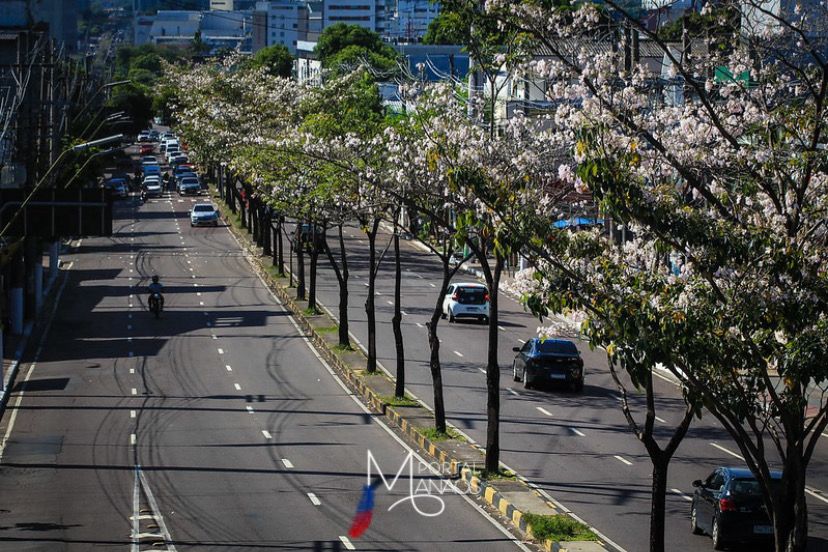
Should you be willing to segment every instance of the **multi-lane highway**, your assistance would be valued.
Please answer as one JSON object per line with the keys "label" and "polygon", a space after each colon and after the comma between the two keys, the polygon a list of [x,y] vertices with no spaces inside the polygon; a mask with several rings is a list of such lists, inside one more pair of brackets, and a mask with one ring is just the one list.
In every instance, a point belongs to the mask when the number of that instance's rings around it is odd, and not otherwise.
{"label": "multi-lane highway", "polygon": [[[317,357],[285,311],[253,272],[227,228],[190,228],[187,214],[194,201],[165,196],[142,205],[134,198],[117,202],[114,237],[78,241],[66,257],[65,285],[49,331],[34,363],[24,364],[0,426],[4,441],[0,461],[0,550],[195,550],[511,550],[525,547],[465,496],[445,495],[446,511],[436,518],[417,515],[407,501],[388,512],[391,503],[406,496],[405,482],[389,492],[379,488],[372,526],[361,539],[346,538],[365,480],[368,450],[389,477],[398,471],[408,451],[396,437],[363,409]],[[147,313],[145,287],[153,274],[159,274],[166,291],[166,311],[159,321]]]}
{"label": "multi-lane highway", "polygon": [[[501,295],[499,360],[501,365],[502,407],[502,460],[598,529],[621,548],[630,552],[647,550],[651,465],[643,446],[633,437],[619,407],[619,396],[607,367],[605,353],[580,345],[586,367],[586,385],[582,394],[551,390],[526,390],[511,378],[512,348],[534,335],[539,324],[517,301]],[[709,416],[695,421],[671,464],[667,505],[667,549],[673,552],[691,552],[711,550],[710,537],[690,535],[689,504],[694,479],[703,479],[718,465],[743,465],[737,447],[716,420]],[[474,323],[449,324],[445,319],[439,326],[446,407],[450,421],[478,443],[485,443],[486,413],[485,375],[487,327]],[[435,301],[442,274],[438,259],[410,242],[404,242],[402,303],[408,390],[430,405],[432,397],[426,324]],[[350,328],[359,341],[368,343],[364,304],[367,293],[367,240],[357,227],[346,228],[350,276]],[[816,550],[828,550],[828,435],[820,442],[809,469],[810,530]],[[377,281],[378,351],[379,361],[393,373],[396,359],[392,329],[394,275],[392,258],[381,267]],[[683,405],[677,388],[665,379],[656,379],[658,408],[658,434],[666,442],[672,428],[681,417]],[[319,296],[322,303],[337,313],[338,289],[334,275],[325,262],[319,262]],[[474,277],[460,272],[453,281],[474,281]],[[383,249],[387,235],[376,240]]]}

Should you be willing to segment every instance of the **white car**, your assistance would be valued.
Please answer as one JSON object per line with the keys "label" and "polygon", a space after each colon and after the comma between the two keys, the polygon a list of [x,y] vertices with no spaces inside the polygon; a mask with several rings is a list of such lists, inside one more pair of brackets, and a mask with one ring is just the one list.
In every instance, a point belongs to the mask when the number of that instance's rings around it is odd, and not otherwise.
{"label": "white car", "polygon": [[146,177],[143,181],[143,186],[146,191],[148,197],[161,197],[163,190],[162,182],[160,177],[156,175]]}
{"label": "white car", "polygon": [[219,220],[219,216],[218,212],[212,204],[208,203],[201,203],[193,206],[193,207],[190,213],[191,226],[218,226]]}
{"label": "white car", "polygon": [[464,318],[474,319],[489,324],[489,290],[484,284],[460,282],[449,284],[443,303],[443,318],[448,318],[449,322]]}

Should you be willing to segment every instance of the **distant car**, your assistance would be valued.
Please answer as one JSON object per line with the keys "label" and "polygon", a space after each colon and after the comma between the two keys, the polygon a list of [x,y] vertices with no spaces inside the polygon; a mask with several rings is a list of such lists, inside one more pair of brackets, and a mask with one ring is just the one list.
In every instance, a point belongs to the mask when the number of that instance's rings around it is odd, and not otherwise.
{"label": "distant car", "polygon": [[150,143],[144,143],[139,146],[139,153],[140,155],[144,155],[151,154],[154,150],[154,146]]}
{"label": "distant car", "polygon": [[176,178],[180,175],[187,173],[192,173],[190,174],[196,175],[197,174],[192,164],[186,163],[182,163],[176,165],[173,169],[173,174]]}
{"label": "distant car", "polygon": [[219,217],[218,212],[212,204],[206,203],[194,205],[190,213],[191,226],[218,226]]}
{"label": "distant car", "polygon": [[156,142],[159,140],[159,133],[157,130],[153,129],[151,130],[150,130],[149,134],[151,141]]}
{"label": "distant car", "polygon": [[158,164],[158,161],[156,157],[151,155],[144,155],[141,159],[141,161],[142,165],[153,164]]}
{"label": "distant car", "polygon": [[485,285],[477,283],[455,283],[449,285],[443,301],[443,318],[447,318],[451,324],[459,319],[466,318],[476,319],[488,324],[489,320],[489,291]]}
{"label": "distant car", "polygon": [[143,143],[151,141],[150,135],[149,131],[142,131],[138,134],[137,138],[137,142],[139,143]]}
{"label": "distant car", "polygon": [[[697,480],[693,482],[695,490],[691,505],[691,529],[694,534],[708,533],[712,538],[714,550],[720,550],[732,543],[743,542],[771,543],[773,536],[773,526],[764,506],[760,484],[751,471],[745,468],[719,467],[704,480]],[[771,471],[771,488],[781,486],[781,472]]]}
{"label": "distant car", "polygon": [[170,165],[174,167],[180,164],[187,163],[189,160],[187,155],[179,152],[172,156],[169,161]]}
{"label": "distant car", "polygon": [[114,195],[120,198],[127,198],[129,195],[129,189],[127,183],[124,181],[119,179],[117,182],[113,183],[112,188]]}
{"label": "distant car", "polygon": [[186,195],[190,194],[195,195],[199,195],[201,192],[201,186],[200,182],[198,178],[192,177],[185,177],[178,180],[177,189],[179,195]]}
{"label": "distant car", "polygon": [[143,177],[154,175],[161,177],[162,173],[160,165],[155,164],[148,164],[142,166]]}
{"label": "distant car", "polygon": [[146,192],[149,197],[160,197],[163,192],[162,182],[160,177],[154,175],[145,178],[143,182],[143,186]]}
{"label": "distant car", "polygon": [[518,353],[513,362],[513,381],[522,381],[525,388],[547,384],[564,384],[574,391],[579,392],[583,389],[585,376],[583,360],[575,344],[570,340],[533,338],[529,340],[521,347],[514,347],[513,351]]}

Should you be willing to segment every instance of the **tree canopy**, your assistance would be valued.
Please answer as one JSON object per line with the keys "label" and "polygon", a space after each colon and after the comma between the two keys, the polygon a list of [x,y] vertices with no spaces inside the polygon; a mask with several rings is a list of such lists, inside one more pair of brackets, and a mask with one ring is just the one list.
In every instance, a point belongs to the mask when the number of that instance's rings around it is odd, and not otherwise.
{"label": "tree canopy", "polygon": [[278,44],[263,48],[250,58],[248,65],[253,68],[264,68],[270,75],[287,78],[292,75],[294,59],[289,50],[284,45]]}

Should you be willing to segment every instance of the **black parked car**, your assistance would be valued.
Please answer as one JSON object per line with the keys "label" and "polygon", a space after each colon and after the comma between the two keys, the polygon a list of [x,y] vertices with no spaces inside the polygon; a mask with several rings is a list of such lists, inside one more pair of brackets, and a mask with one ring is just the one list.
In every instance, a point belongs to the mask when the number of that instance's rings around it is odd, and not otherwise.
{"label": "black parked car", "polygon": [[525,388],[550,383],[564,383],[574,391],[579,392],[583,389],[584,381],[584,363],[576,346],[572,341],[557,339],[547,339],[533,338],[525,343],[521,348],[516,347],[512,350],[518,353],[513,363],[513,377],[515,381],[522,381]]}
{"label": "black parked car", "polygon": [[[694,534],[708,533],[712,538],[714,550],[721,550],[729,544],[740,542],[763,542],[770,545],[773,537],[773,528],[762,498],[760,484],[750,470],[743,468],[719,467],[706,479],[693,481],[695,489],[691,507],[691,529]],[[776,486],[781,478],[781,472],[771,472],[772,485]]]}

